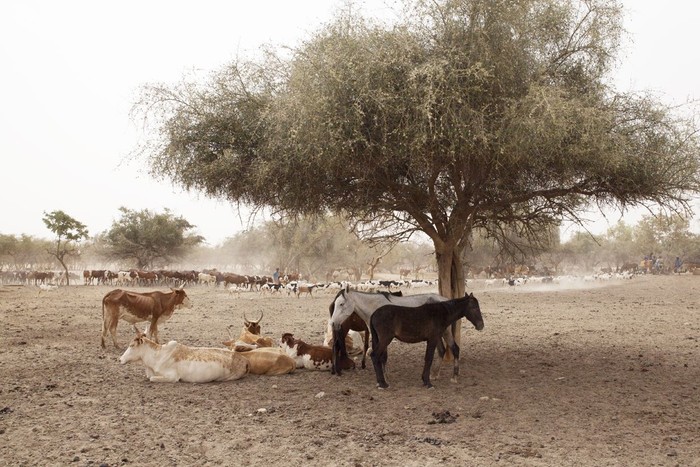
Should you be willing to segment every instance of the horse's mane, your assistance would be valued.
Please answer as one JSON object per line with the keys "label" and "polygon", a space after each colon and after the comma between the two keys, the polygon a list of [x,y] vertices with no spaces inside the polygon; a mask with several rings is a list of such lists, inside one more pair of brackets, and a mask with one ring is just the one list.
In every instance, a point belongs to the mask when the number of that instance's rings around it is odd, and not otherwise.
{"label": "horse's mane", "polygon": [[385,291],[373,292],[367,292],[355,290],[351,290],[341,289],[336,295],[329,306],[329,311],[331,318],[333,315],[335,302],[339,296],[347,291],[351,291],[354,293],[366,295],[373,295],[380,294],[384,296],[388,301],[391,301],[391,297],[402,297],[403,295],[402,291],[392,292]]}
{"label": "horse's mane", "polygon": [[393,292],[385,291],[380,291],[376,293],[378,293],[382,295],[389,301],[391,301],[391,297],[402,297],[403,295],[402,291]]}

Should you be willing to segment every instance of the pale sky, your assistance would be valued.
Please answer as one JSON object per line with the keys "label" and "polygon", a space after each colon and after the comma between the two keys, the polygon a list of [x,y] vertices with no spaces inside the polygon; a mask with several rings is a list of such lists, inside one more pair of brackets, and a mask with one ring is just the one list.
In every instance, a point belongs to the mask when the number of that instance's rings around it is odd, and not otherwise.
{"label": "pale sky", "polygon": [[[61,210],[87,225],[91,236],[106,230],[119,216],[118,207],[159,212],[166,208],[197,226],[197,231],[214,246],[243,228],[247,213],[240,215],[230,205],[173,187],[169,181],[156,181],[149,176],[144,161],[128,161],[127,157],[136,147],[139,135],[137,123],[131,121],[128,113],[141,85],[155,82],[174,83],[191,71],[204,76],[240,55],[250,57],[264,43],[294,45],[329,19],[342,4],[340,0],[261,0],[244,2],[203,0],[197,2],[123,0],[119,2],[26,0],[0,5],[0,144],[2,200],[0,204],[0,233],[52,238],[41,220],[45,211]],[[616,80],[620,90],[655,90],[661,100],[675,104],[700,96],[700,63],[694,50],[699,38],[700,2],[683,0],[652,1],[626,0],[627,29],[631,35]],[[394,1],[368,0],[363,3],[369,13],[386,15]],[[590,227],[597,234],[607,227],[603,220]],[[621,215],[612,213],[608,219],[614,224]],[[635,222],[635,215],[626,215],[625,220]]]}

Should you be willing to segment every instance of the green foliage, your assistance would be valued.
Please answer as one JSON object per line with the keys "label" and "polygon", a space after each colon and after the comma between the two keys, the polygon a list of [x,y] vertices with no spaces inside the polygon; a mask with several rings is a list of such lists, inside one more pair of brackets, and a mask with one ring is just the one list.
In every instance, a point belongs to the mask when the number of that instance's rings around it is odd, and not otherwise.
{"label": "green foliage", "polygon": [[102,245],[102,254],[110,258],[129,262],[140,268],[150,268],[157,264],[167,264],[173,260],[184,256],[193,247],[204,241],[202,236],[186,233],[195,227],[181,217],[177,217],[166,209],[164,213],[153,213],[147,209],[136,211],[121,207],[121,218],[113,222],[112,227],[100,236],[100,241]]}
{"label": "green foliage", "polygon": [[78,242],[88,238],[88,232],[87,227],[61,210],[57,210],[50,213],[44,213],[43,221],[47,228],[56,235],[59,244],[62,240],[68,242]]}
{"label": "green foliage", "polygon": [[634,230],[635,234],[635,244],[645,253],[653,252],[657,257],[662,256],[668,261],[677,256],[684,258],[688,257],[694,249],[696,243],[693,238],[693,235],[689,233],[689,223],[688,219],[676,215],[666,216],[662,214],[658,214],[654,216],[650,215],[642,218]]}

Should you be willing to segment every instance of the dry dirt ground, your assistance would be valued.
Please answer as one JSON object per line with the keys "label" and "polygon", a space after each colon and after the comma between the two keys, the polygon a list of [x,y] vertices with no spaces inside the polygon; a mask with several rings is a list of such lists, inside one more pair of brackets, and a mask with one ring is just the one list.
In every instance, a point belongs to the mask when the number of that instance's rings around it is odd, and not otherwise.
{"label": "dry dirt ground", "polygon": [[[288,376],[248,376],[238,381],[197,385],[149,383],[140,364],[119,365],[120,350],[100,348],[101,297],[113,287],[75,285],[37,295],[38,288],[4,286],[0,291],[0,465],[147,465],[151,466],[230,465],[476,465],[579,466],[700,465],[700,276],[650,276],[586,288],[559,290],[555,286],[487,288],[477,280],[469,285],[480,302],[486,326],[481,333],[463,323],[461,377],[456,385],[443,375],[432,390],[423,389],[420,376],[425,345],[393,342],[389,348],[389,390],[377,390],[372,368],[349,371],[340,376],[300,369]],[[224,291],[201,287],[188,290],[194,306],[178,311],[161,329],[161,341],[176,340],[190,345],[217,346],[228,337],[227,325],[239,332],[245,312],[250,319],[264,311],[263,334],[278,339],[285,331],[314,344],[322,341],[331,295],[306,298],[260,296],[253,293],[236,298]],[[121,322],[118,334],[124,346],[132,336],[129,326]]]}

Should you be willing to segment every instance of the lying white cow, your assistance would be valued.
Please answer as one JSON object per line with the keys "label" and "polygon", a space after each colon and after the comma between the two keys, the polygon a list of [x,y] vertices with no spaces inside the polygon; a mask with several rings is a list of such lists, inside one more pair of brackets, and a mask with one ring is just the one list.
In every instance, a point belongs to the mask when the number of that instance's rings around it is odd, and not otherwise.
{"label": "lying white cow", "polygon": [[239,379],[248,374],[249,366],[248,360],[236,353],[226,349],[202,347],[190,347],[171,341],[163,345],[158,344],[146,337],[143,333],[138,333],[120,359],[120,363],[124,364],[134,361],[141,361],[146,368],[146,374],[151,382],[182,382],[200,383],[216,381],[227,381]]}

